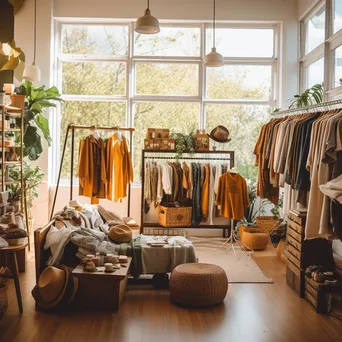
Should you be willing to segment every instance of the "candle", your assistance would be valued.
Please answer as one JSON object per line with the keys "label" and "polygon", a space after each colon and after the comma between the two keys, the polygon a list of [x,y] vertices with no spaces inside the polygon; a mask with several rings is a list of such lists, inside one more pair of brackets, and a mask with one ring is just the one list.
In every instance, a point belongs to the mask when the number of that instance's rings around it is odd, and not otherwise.
{"label": "candle", "polygon": [[3,90],[4,90],[6,94],[12,94],[14,93],[15,85],[13,84],[8,83],[4,83]]}

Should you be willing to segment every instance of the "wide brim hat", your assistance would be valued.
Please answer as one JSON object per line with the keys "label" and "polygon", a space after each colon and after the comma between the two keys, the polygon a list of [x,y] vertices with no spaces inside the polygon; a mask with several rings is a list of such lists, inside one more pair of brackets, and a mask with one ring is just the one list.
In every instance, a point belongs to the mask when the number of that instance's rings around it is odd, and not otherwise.
{"label": "wide brim hat", "polygon": [[112,240],[113,242],[122,243],[127,243],[131,242],[133,235],[131,228],[126,225],[120,224],[121,225],[112,226],[112,227],[109,231],[108,235],[111,241]]}
{"label": "wide brim hat", "polygon": [[215,141],[219,143],[226,143],[231,141],[231,138],[229,138],[229,130],[225,127],[220,125],[216,127],[215,127],[208,136]]}
{"label": "wide brim hat", "polygon": [[65,265],[61,265],[57,268],[52,266],[48,267],[44,270],[40,276],[37,284],[32,291],[32,294],[35,300],[38,307],[42,309],[53,309],[62,308],[66,306],[71,303],[75,296],[78,289],[78,279],[74,277]]}

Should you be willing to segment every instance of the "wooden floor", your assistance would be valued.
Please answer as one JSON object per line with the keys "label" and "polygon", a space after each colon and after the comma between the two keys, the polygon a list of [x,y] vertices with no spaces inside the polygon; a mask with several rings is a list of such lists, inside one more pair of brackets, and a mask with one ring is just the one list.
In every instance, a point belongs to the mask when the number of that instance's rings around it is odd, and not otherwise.
{"label": "wooden floor", "polygon": [[123,305],[118,313],[108,312],[76,312],[56,314],[49,314],[35,311],[34,301],[30,293],[34,283],[34,264],[32,260],[28,263],[28,271],[21,276],[24,310],[22,317],[18,314],[13,285],[9,286],[9,307],[6,317],[0,322],[0,341],[13,342],[36,342],[77,341],[92,342],[100,341],[133,342],[162,342],[166,341],[179,342],[221,341],[230,342],[240,341],[247,342],[307,342],[319,342],[342,341],[342,328],[326,317],[316,314],[304,300],[297,297],[285,283],[284,264],[275,257],[262,256],[255,259],[265,274],[273,279],[274,284],[229,284],[229,290],[223,305],[211,309],[199,310],[189,310],[177,307],[169,302],[168,291],[158,291],[146,288],[131,288],[127,291]]}

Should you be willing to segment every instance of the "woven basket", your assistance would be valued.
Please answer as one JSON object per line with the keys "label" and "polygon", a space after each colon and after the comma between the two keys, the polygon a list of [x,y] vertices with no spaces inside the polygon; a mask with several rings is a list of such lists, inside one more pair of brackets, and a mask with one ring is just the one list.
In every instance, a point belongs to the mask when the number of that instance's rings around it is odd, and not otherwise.
{"label": "woven basket", "polygon": [[240,242],[253,250],[263,250],[267,247],[269,240],[269,235],[260,228],[258,227],[250,227],[242,226],[243,225],[239,226],[240,232]]}
{"label": "woven basket", "polygon": [[4,287],[0,287],[0,321],[3,318],[7,310],[8,305],[7,294],[7,286],[2,286]]}
{"label": "woven basket", "polygon": [[275,229],[279,225],[280,221],[279,219],[278,219],[274,216],[260,216],[256,217],[256,226],[260,227],[265,232],[269,233]]}
{"label": "woven basket", "polygon": [[23,95],[11,94],[10,96],[11,102],[11,106],[14,107],[22,109],[24,109],[25,103],[25,95]]}
{"label": "woven basket", "polygon": [[172,301],[182,306],[189,307],[210,307],[222,303],[226,296],[228,289],[228,279],[225,271],[220,266],[200,263],[192,263],[190,264],[183,264],[178,266],[172,271],[170,281],[170,296]]}
{"label": "woven basket", "polygon": [[192,224],[192,207],[177,207],[179,208],[169,207],[159,206],[159,216],[158,214],[159,221],[158,219],[159,223],[162,227],[184,227],[191,226]]}

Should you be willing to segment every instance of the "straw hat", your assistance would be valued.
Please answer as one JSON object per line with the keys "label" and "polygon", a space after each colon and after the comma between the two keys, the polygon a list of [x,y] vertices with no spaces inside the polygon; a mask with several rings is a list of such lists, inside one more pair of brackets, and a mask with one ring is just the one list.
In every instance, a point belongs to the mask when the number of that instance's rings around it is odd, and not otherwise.
{"label": "straw hat", "polygon": [[57,268],[52,266],[46,268],[42,273],[39,278],[38,283],[32,291],[32,294],[36,301],[38,307],[42,309],[46,309],[59,308],[65,306],[72,301],[77,291],[78,287],[78,278],[73,277],[71,273],[65,265],[62,265]]}
{"label": "straw hat", "polygon": [[114,242],[123,243],[127,243],[131,242],[132,238],[132,231],[130,227],[120,224],[122,225],[117,225],[112,227],[109,232],[108,235],[111,241],[112,240]]}
{"label": "straw hat", "polygon": [[229,132],[227,128],[223,126],[220,125],[218,126],[212,130],[210,134],[208,134],[209,137],[215,141],[219,143],[223,143],[230,142],[231,140],[229,137]]}

